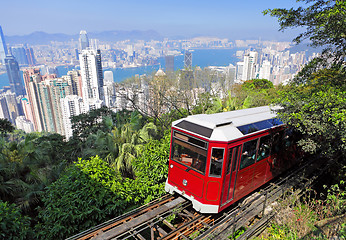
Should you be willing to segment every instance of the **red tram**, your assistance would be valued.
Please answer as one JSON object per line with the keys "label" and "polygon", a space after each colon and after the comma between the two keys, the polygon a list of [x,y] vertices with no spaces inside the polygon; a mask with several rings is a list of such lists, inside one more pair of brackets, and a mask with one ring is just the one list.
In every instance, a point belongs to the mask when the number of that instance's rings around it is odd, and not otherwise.
{"label": "red tram", "polygon": [[196,210],[202,213],[218,213],[276,176],[294,164],[295,158],[287,153],[287,148],[292,147],[290,133],[281,121],[277,119],[274,111],[267,106],[221,113],[193,115],[173,122],[172,127],[168,178],[164,189],[170,193],[176,192],[190,200]]}

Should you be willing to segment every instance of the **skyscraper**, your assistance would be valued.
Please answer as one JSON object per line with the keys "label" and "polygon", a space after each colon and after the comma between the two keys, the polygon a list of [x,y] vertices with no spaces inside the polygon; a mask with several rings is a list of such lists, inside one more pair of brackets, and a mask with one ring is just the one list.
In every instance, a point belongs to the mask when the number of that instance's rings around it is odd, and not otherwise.
{"label": "skyscraper", "polygon": [[14,57],[10,55],[9,55],[5,57],[5,63],[8,76],[11,88],[11,91],[17,95],[17,96],[21,95],[25,95],[25,92],[21,77],[20,76],[20,71],[18,63]]}
{"label": "skyscraper", "polygon": [[27,48],[26,50],[26,54],[28,62],[28,63],[30,66],[34,66],[36,63],[36,62],[33,50],[32,48]]}
{"label": "skyscraper", "polygon": [[94,99],[103,100],[103,76],[101,60],[101,54],[100,50],[87,49],[82,51],[79,57],[80,59],[80,64],[82,79],[82,89],[83,99],[85,103],[90,99]]}
{"label": "skyscraper", "polygon": [[165,62],[166,70],[167,74],[169,72],[174,72],[174,56],[172,55],[167,55],[165,58]]}
{"label": "skyscraper", "polygon": [[89,46],[89,42],[88,38],[87,33],[85,30],[81,30],[80,32],[79,43],[80,47],[80,51],[87,49]]}
{"label": "skyscraper", "polygon": [[26,52],[26,49],[24,47],[20,46],[14,46],[16,47],[11,47],[11,52],[12,54],[20,65],[28,65],[28,60]]}
{"label": "skyscraper", "polygon": [[184,56],[184,68],[187,69],[192,69],[192,53],[187,50],[186,49]]}
{"label": "skyscraper", "polygon": [[5,58],[8,53],[6,44],[2,30],[1,25],[0,28],[0,57],[2,64],[5,64]]}
{"label": "skyscraper", "polygon": [[9,119],[7,120],[11,121],[10,118],[9,110],[8,109],[6,99],[5,97],[0,95],[0,118],[5,119]]}
{"label": "skyscraper", "polygon": [[2,31],[1,25],[0,27],[0,56],[2,64],[5,64],[5,58],[8,53],[7,50],[7,48],[4,35]]}

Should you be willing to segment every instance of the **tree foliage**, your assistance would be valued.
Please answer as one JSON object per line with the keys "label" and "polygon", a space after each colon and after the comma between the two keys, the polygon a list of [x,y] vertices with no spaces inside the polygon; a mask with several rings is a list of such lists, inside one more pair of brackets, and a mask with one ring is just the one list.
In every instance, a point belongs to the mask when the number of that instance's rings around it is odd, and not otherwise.
{"label": "tree foliage", "polygon": [[319,152],[329,156],[345,156],[346,152],[346,70],[335,65],[333,68],[322,69],[306,78],[304,84],[299,84],[293,83],[280,92],[280,97],[277,102],[284,108],[280,112],[280,117],[303,134],[304,137],[300,143],[305,151],[314,153]]}
{"label": "tree foliage", "polygon": [[243,90],[248,91],[261,90],[274,88],[274,87],[273,83],[266,79],[251,79],[253,80],[248,80],[243,83],[241,87],[242,87]]}
{"label": "tree foliage", "polygon": [[72,116],[71,120],[73,132],[73,137],[81,141],[85,141],[90,134],[96,134],[100,130],[103,132],[110,132],[115,124],[118,127],[126,123],[129,118],[130,118],[132,113],[128,111],[124,110],[120,112],[116,113],[107,107],[103,107],[98,109],[92,110],[87,113],[84,113],[77,116]]}
{"label": "tree foliage", "polygon": [[45,187],[59,178],[60,174],[64,171],[66,164],[65,158],[70,154],[66,148],[67,144],[64,140],[64,137],[58,134],[42,133],[31,133],[25,135],[23,139],[19,142],[0,139],[2,148],[0,154],[0,199],[16,204],[26,214],[34,217],[37,213],[35,209],[42,204],[41,200],[41,196],[44,191]]}
{"label": "tree foliage", "polygon": [[4,119],[0,118],[0,133],[3,138],[6,134],[7,133],[13,132],[15,129],[15,127],[6,119]]}
{"label": "tree foliage", "polygon": [[33,232],[30,226],[30,218],[22,215],[20,211],[15,204],[11,204],[7,202],[0,201],[0,239],[16,240],[33,239]]}
{"label": "tree foliage", "polygon": [[140,156],[135,160],[133,164],[136,177],[135,181],[138,191],[138,195],[142,198],[144,203],[148,203],[154,199],[165,194],[164,188],[164,184],[167,178],[168,174],[168,164],[170,148],[170,132],[167,132],[161,140],[150,140],[144,147]]}
{"label": "tree foliage", "polygon": [[135,179],[127,178],[123,178],[120,173],[113,168],[105,161],[98,157],[93,157],[88,160],[80,160],[68,169],[64,175],[48,187],[43,199],[44,205],[39,214],[40,223],[36,228],[41,238],[50,239],[62,239],[98,224],[123,213],[128,209],[150,201],[164,194],[164,183],[167,178],[170,136],[168,132],[162,140],[147,139],[149,142],[143,146],[141,155],[133,161],[134,167]]}
{"label": "tree foliage", "polygon": [[39,218],[41,223],[36,228],[42,239],[62,239],[98,224],[120,214],[132,203],[130,197],[130,189],[126,189],[126,184],[121,184],[121,178],[108,164],[98,157],[94,157],[89,160],[80,160],[75,164],[69,168],[65,174],[55,182],[49,186],[43,198],[44,208],[40,210]]}
{"label": "tree foliage", "polygon": [[346,52],[346,2],[343,0],[297,0],[297,2],[304,2],[306,6],[302,7],[287,9],[278,8],[265,10],[263,14],[269,14],[272,16],[277,17],[280,25],[280,30],[291,28],[303,27],[305,31],[297,36],[294,40],[297,44],[306,39],[310,40],[312,46],[321,46],[325,47],[325,53],[332,52],[332,56],[337,60],[342,60],[342,62]]}

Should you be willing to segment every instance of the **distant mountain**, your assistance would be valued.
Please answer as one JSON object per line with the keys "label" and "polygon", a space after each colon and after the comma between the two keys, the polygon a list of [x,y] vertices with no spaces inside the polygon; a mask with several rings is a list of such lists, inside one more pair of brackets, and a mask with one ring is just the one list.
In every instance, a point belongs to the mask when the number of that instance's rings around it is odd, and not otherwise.
{"label": "distant mountain", "polygon": [[24,44],[26,43],[31,45],[42,44],[47,44],[51,42],[52,41],[60,41],[58,42],[68,41],[72,39],[78,39],[78,35],[56,34],[51,34],[43,32],[34,32],[30,34],[26,35],[18,36],[5,36],[6,42],[10,44]]}
{"label": "distant mountain", "polygon": [[[88,38],[96,38],[102,41],[107,41],[112,42],[124,40],[161,40],[164,38],[160,34],[153,30],[141,31],[137,30],[129,31],[124,31],[118,30],[120,31],[114,31],[92,32],[88,33]],[[7,43],[12,44],[28,44],[32,45],[43,44],[48,44],[52,41],[64,42],[72,39],[77,40],[79,37],[79,33],[72,35],[63,34],[57,33],[58,34],[53,34],[42,32],[35,32],[27,35],[17,36],[5,36]]]}
{"label": "distant mountain", "polygon": [[92,33],[88,33],[88,37],[90,38],[94,38],[98,39],[102,41],[109,41],[111,42],[125,40],[129,39],[132,40],[147,40],[145,41],[152,40],[163,40],[163,38],[160,34],[153,30],[141,31],[137,30],[129,31],[122,31],[118,30],[120,31],[105,31],[97,33],[90,32]]}
{"label": "distant mountain", "polygon": [[314,53],[321,53],[323,49],[323,47],[312,47],[306,43],[303,43],[298,45],[294,45],[291,47],[287,49],[293,54],[296,53],[303,51],[305,51],[307,56],[311,56]]}

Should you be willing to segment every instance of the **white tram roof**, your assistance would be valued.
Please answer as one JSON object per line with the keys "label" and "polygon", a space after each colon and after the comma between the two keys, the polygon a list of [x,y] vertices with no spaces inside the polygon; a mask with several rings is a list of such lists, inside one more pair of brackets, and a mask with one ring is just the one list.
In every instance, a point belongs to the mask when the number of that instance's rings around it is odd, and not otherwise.
{"label": "white tram roof", "polygon": [[184,130],[208,139],[212,141],[230,141],[244,136],[249,134],[271,128],[283,124],[280,120],[276,119],[276,115],[275,111],[277,107],[262,106],[264,107],[260,107],[213,114],[204,114],[192,115],[182,119],[173,122],[172,126],[176,128]]}

